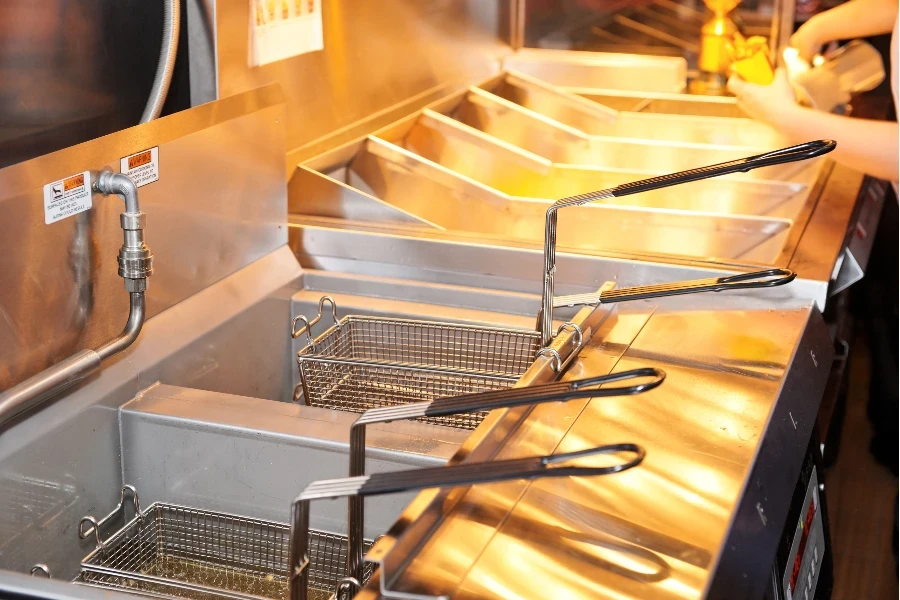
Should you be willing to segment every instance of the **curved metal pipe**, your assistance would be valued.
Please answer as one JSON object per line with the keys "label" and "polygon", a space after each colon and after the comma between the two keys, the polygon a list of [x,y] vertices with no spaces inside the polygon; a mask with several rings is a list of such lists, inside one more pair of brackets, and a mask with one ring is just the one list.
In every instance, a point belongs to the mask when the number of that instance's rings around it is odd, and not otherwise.
{"label": "curved metal pipe", "polygon": [[102,361],[128,348],[138,337],[143,325],[145,318],[145,297],[143,292],[132,292],[130,295],[130,311],[128,319],[122,333],[117,337],[98,348],[96,352]]}
{"label": "curved metal pipe", "polygon": [[96,350],[83,350],[11,388],[0,395],[0,423],[7,421],[49,399],[90,375],[99,369],[102,361],[127,348],[136,340],[142,328],[145,316],[144,292],[131,293],[129,317],[122,333]]}
{"label": "curved metal pipe", "polygon": [[125,203],[126,212],[131,213],[140,213],[137,188],[132,179],[127,176],[109,171],[102,171],[99,176],[97,183],[97,190],[106,195],[113,193],[121,196]]}
{"label": "curved metal pipe", "polygon": [[83,350],[77,353],[0,394],[0,423],[5,422],[38,405],[96,371],[100,365],[100,357],[98,353],[92,350]]}
{"label": "curved metal pipe", "polygon": [[106,194],[114,193],[121,196],[127,208],[121,216],[124,242],[118,256],[119,274],[124,278],[126,290],[130,293],[130,308],[128,320],[121,334],[96,350],[83,350],[11,388],[0,394],[0,425],[24,412],[35,407],[98,370],[102,361],[126,349],[137,339],[145,319],[145,299],[144,294],[148,284],[147,279],[152,273],[152,254],[143,240],[143,227],[145,216],[140,210],[136,185],[127,176],[106,171],[101,173],[96,182],[96,191]]}
{"label": "curved metal pipe", "polygon": [[164,15],[162,45],[156,74],[148,101],[141,118],[140,123],[146,123],[158,117],[164,104],[170,85],[175,64],[180,33],[180,0],[164,0]]}

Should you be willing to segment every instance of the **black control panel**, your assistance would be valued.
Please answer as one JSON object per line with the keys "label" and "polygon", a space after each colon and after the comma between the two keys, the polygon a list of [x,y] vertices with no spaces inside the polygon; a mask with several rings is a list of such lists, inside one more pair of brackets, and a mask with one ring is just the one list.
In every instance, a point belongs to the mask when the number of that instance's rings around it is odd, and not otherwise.
{"label": "black control panel", "polygon": [[833,582],[832,550],[824,494],[824,485],[818,436],[813,434],[793,496],[773,567],[771,583],[767,590],[765,600],[827,600],[831,598]]}

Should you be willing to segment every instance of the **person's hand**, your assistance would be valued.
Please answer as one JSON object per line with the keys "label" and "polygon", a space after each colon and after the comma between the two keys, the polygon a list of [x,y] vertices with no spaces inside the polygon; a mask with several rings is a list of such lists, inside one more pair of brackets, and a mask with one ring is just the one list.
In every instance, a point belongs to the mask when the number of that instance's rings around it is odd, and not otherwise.
{"label": "person's hand", "polygon": [[831,41],[823,39],[818,30],[816,18],[811,18],[798,29],[791,37],[789,42],[790,46],[796,48],[801,58],[811,65],[814,56],[819,53],[823,45]]}
{"label": "person's hand", "polygon": [[784,69],[777,69],[772,83],[765,86],[748,83],[736,75],[732,75],[728,81],[727,86],[728,90],[736,96],[738,107],[750,117],[767,123],[777,128],[790,110],[797,106],[797,102],[793,88]]}

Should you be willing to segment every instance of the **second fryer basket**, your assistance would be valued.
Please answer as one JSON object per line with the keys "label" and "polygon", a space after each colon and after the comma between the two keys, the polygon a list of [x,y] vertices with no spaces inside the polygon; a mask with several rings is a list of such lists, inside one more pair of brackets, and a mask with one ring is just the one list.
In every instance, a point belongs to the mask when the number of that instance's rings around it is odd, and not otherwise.
{"label": "second fryer basket", "polygon": [[[82,562],[78,583],[153,596],[209,600],[225,598],[248,600],[282,600],[288,596],[289,580],[287,573],[290,527],[283,523],[158,502],[141,511],[134,486],[124,486],[119,505],[99,522],[87,516],[79,524],[79,536],[83,538],[93,535],[98,545]],[[310,530],[310,568],[309,585],[312,598],[324,600],[331,596],[345,576],[348,549],[346,536],[317,530]],[[136,516],[104,541],[98,529],[124,509],[126,492],[130,492]],[[362,569],[363,583],[371,574],[373,566],[369,564]],[[366,549],[372,545],[371,540],[365,540]]]}
{"label": "second fryer basket", "polygon": [[[534,360],[540,348],[540,335],[535,331],[508,328],[352,315],[338,319],[335,301],[327,296],[320,299],[318,315],[312,321],[298,315],[292,323],[292,336],[296,338],[305,334],[308,340],[297,356],[304,400],[307,405],[360,413],[372,408],[433,400],[444,397],[507,389],[513,386]],[[482,413],[421,418],[426,422],[473,430],[486,416]],[[332,325],[315,339],[310,329],[324,317],[326,303],[330,304]]]}

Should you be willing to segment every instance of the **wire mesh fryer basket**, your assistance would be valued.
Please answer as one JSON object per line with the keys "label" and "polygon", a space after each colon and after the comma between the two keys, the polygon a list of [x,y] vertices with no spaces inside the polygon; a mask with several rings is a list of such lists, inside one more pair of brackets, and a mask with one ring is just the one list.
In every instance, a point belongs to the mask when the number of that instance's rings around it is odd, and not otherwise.
{"label": "wire mesh fryer basket", "polygon": [[[286,524],[156,502],[112,536],[82,561],[79,583],[154,596],[163,596],[201,600],[233,598],[284,600],[288,597],[288,569],[290,527]],[[347,553],[347,536],[313,530],[310,534],[313,541],[310,556],[310,597],[324,600],[331,597],[346,571]],[[365,569],[365,580],[369,577],[373,568],[370,563]]]}
{"label": "wire mesh fryer basket", "polygon": [[[517,377],[509,377],[469,374],[458,372],[417,367],[368,364],[342,361],[324,357],[309,357],[299,363],[305,397],[309,405],[325,408],[360,413],[372,408],[399,405],[436,399],[451,396],[510,388],[517,382]],[[475,429],[486,416],[484,412],[436,417],[423,417],[416,420],[464,429]]]}
{"label": "wire mesh fryer basket", "polygon": [[343,318],[321,335],[311,342],[311,354],[344,359],[410,364],[505,376],[521,376],[534,360],[535,354],[540,348],[540,338],[536,331],[402,319],[350,315]]}
{"label": "wire mesh fryer basket", "polygon": [[[372,408],[432,400],[442,397],[511,388],[532,363],[540,347],[540,334],[534,331],[495,327],[351,315],[338,320],[336,305],[330,297],[320,299],[318,314],[312,321],[297,316],[292,327],[293,338],[307,333],[307,345],[297,353],[304,401],[313,406],[360,413]],[[432,423],[474,430],[484,417],[484,413],[421,419]],[[314,340],[310,328],[322,319],[325,302],[330,302],[333,325]],[[301,321],[304,325],[298,330],[295,325]]]}

